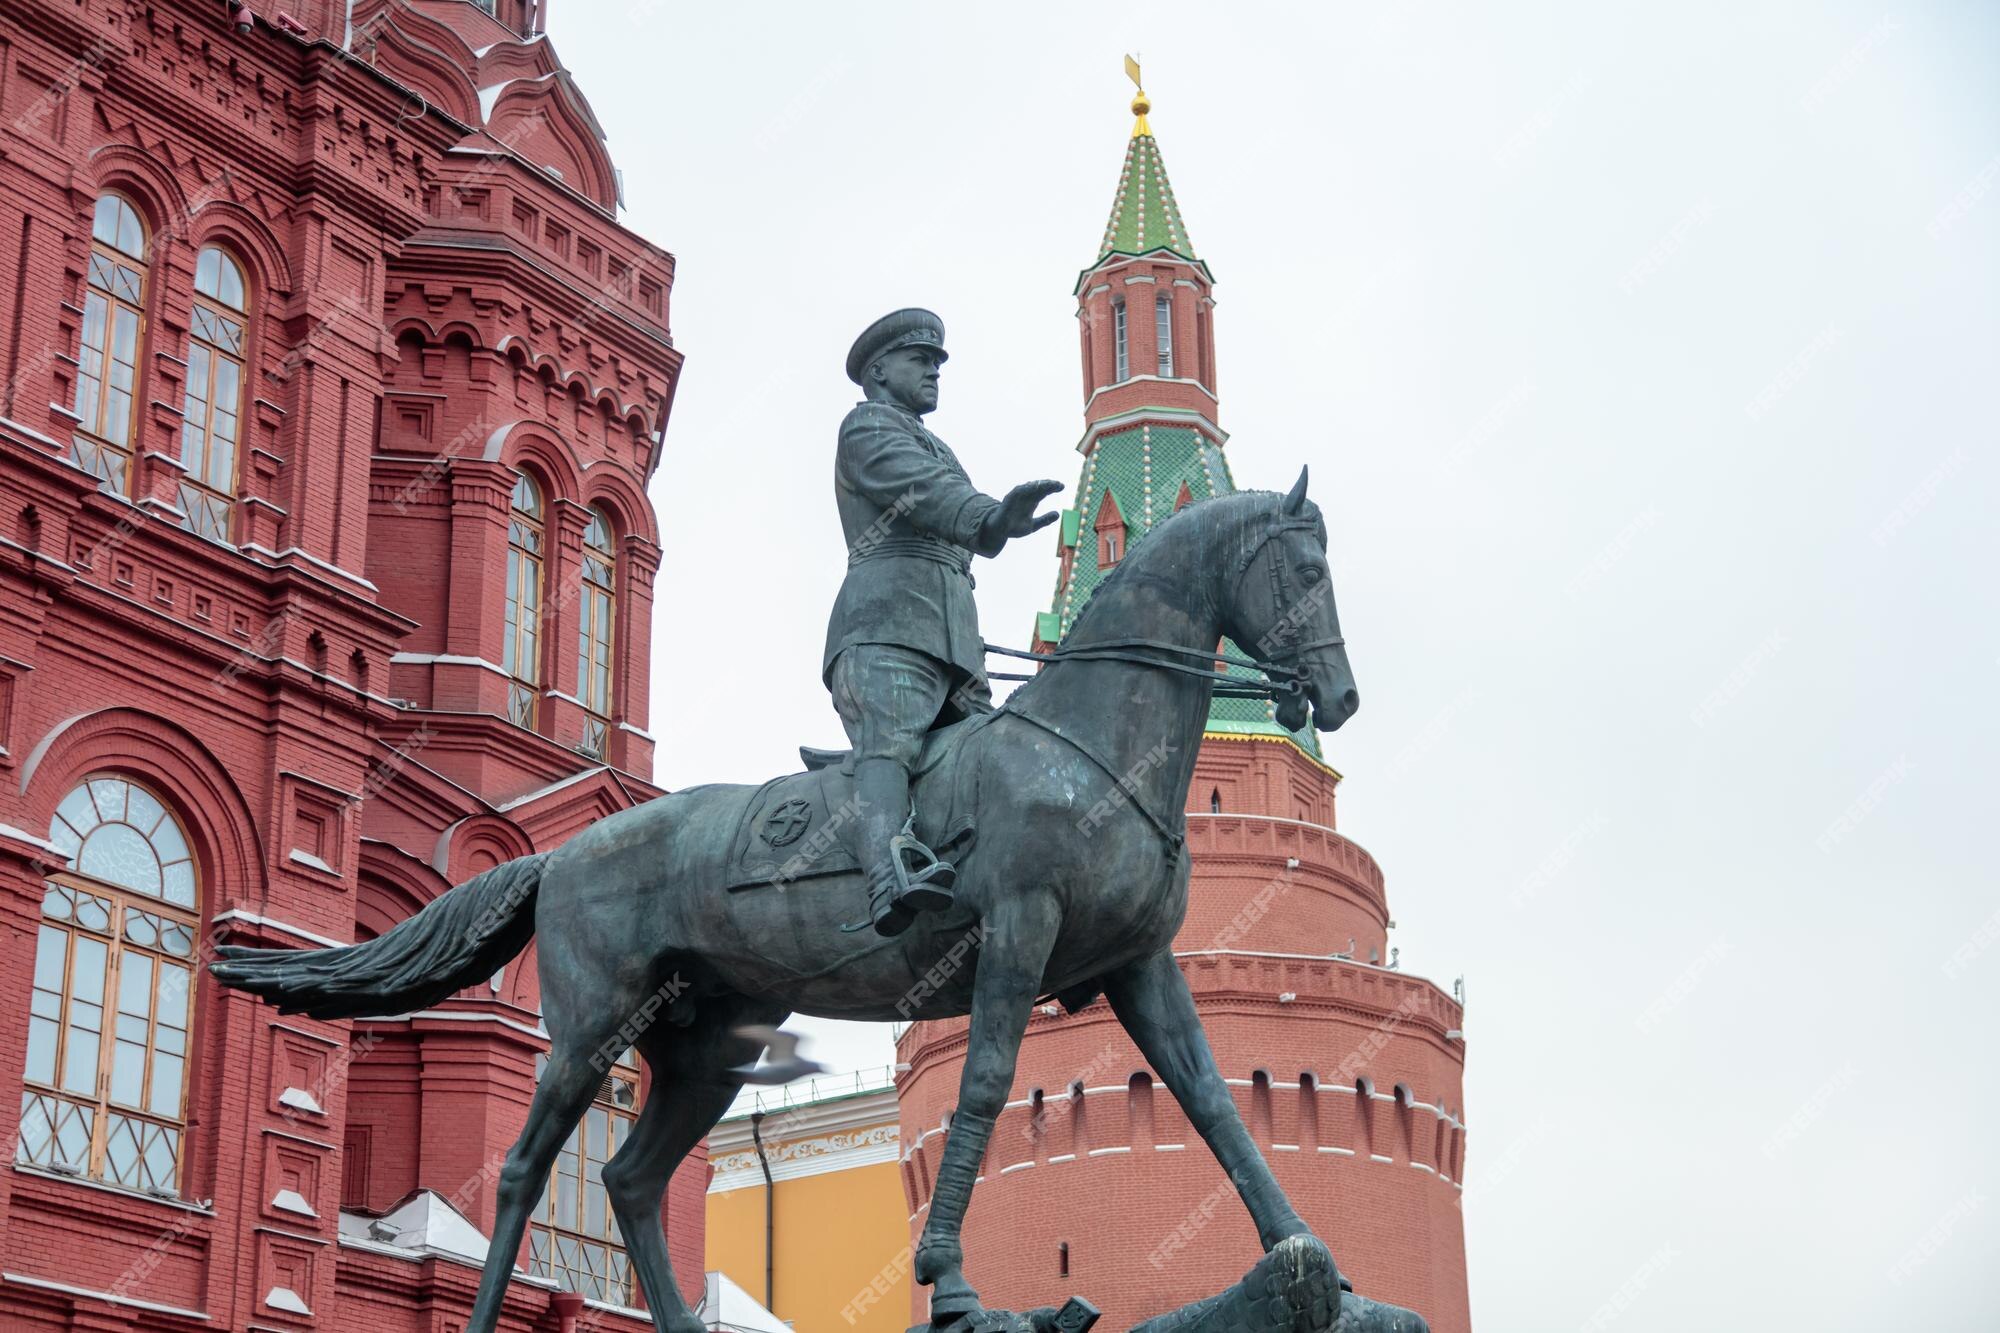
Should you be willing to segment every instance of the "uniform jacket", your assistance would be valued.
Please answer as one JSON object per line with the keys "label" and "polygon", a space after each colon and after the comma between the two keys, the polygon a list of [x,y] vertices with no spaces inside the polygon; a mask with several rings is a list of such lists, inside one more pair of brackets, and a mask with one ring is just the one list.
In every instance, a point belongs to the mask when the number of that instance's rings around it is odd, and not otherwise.
{"label": "uniform jacket", "polygon": [[835,467],[836,501],[848,553],[848,569],[829,622],[822,672],[826,678],[839,651],[854,644],[895,644],[921,651],[974,677],[984,678],[983,652],[969,568],[981,521],[1000,503],[976,490],[949,446],[925,428],[918,416],[890,403],[863,401],[848,414],[840,428]]}

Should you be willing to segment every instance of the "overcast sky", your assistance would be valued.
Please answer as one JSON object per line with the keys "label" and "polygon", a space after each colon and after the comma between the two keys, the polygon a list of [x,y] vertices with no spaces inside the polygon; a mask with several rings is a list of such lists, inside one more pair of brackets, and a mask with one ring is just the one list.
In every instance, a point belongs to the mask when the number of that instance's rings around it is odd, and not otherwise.
{"label": "overcast sky", "polygon": [[[1993,850],[2000,677],[1993,408],[2000,393],[2000,22],[1989,4],[1125,5],[569,4],[553,6],[553,37],[612,134],[634,225],[679,256],[672,327],[687,360],[654,493],[664,534],[652,716],[661,782],[761,781],[842,734],[817,676],[824,623],[843,569],[829,474],[850,339],[872,317],[911,302],[943,314],[952,352],[934,425],[989,492],[1041,475],[1076,484],[1081,413],[1071,284],[1096,251],[1130,124],[1121,54],[1141,50],[1159,141],[1193,242],[1216,272],[1221,415],[1239,485],[1281,487],[1310,462],[1364,707],[1328,744],[1342,784],[1340,827],[1384,864],[1405,967],[1468,982],[1469,1280],[1479,1333],[1581,1328],[1994,1329],[2000,1322],[1994,1013],[2000,998],[2000,883]],[[1033,540],[978,568],[987,637],[1021,645],[1054,587],[1053,544]],[[886,1063],[887,1030],[807,1026],[832,1064]]]}

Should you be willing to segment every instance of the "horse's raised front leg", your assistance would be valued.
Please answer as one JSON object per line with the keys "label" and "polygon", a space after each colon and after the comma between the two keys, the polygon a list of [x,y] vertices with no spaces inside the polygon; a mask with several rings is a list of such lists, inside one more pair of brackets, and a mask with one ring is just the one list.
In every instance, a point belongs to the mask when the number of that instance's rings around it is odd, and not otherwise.
{"label": "horse's raised front leg", "polygon": [[1043,894],[1005,899],[987,920],[975,972],[968,1052],[962,1074],[958,1104],[951,1121],[931,1197],[930,1211],[914,1256],[917,1281],[932,1285],[931,1309],[933,1324],[979,1309],[978,1296],[962,1274],[961,1225],[990,1135],[1011,1087],[1020,1043],[1055,937],[1059,917],[1054,902]]}
{"label": "horse's raised front leg", "polygon": [[1236,1187],[1253,1220],[1266,1252],[1287,1236],[1311,1233],[1289,1202],[1246,1131],[1230,1091],[1218,1071],[1187,984],[1170,951],[1164,950],[1121,969],[1106,979],[1105,991],[1113,1010],[1146,1059],[1166,1085]]}

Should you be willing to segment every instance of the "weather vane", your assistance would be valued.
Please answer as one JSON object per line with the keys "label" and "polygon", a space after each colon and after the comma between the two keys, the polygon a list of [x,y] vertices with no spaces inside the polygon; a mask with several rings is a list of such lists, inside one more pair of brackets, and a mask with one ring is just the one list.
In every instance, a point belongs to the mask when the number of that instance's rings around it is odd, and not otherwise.
{"label": "weather vane", "polygon": [[1134,138],[1151,135],[1150,127],[1146,118],[1150,108],[1150,102],[1144,91],[1139,60],[1136,56],[1129,54],[1124,57],[1124,70],[1135,86],[1136,92],[1130,108],[1137,119],[1132,134]]}

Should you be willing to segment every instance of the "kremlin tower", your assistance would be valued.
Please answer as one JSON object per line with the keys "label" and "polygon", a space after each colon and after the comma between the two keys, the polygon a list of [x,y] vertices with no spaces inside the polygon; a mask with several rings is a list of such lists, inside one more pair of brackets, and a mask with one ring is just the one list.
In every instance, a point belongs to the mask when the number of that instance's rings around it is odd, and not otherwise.
{"label": "kremlin tower", "polygon": [[[1396,969],[1386,942],[1392,922],[1380,866],[1335,828],[1336,774],[1311,734],[1287,733],[1261,699],[1215,701],[1189,794],[1190,909],[1175,946],[1220,1066],[1251,1134],[1293,1202],[1362,1294],[1419,1311],[1439,1333],[1470,1329],[1460,1198],[1465,1160],[1462,1006],[1432,982]],[[1096,1302],[1114,1328],[1218,1292],[1238,1280],[1261,1253],[1253,1229],[1230,1184],[1101,999],[1072,1016],[1047,1003],[1033,1015],[964,1231],[968,1275],[989,1307],[1027,1309],[1073,1292]],[[1061,516],[1056,597],[1035,622],[1037,651],[1059,643],[1102,578],[1178,507],[1235,489],[1218,408],[1212,275],[1184,225],[1141,90],[1109,220],[1095,257],[1076,282],[1084,410],[1077,506]],[[965,1020],[917,1022],[898,1038],[901,1164],[912,1243],[921,1231],[966,1048]],[[913,1289],[911,1319],[927,1318],[921,1287]]]}

